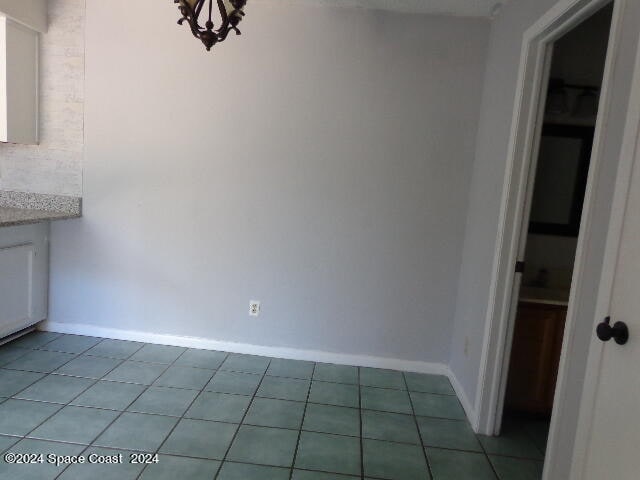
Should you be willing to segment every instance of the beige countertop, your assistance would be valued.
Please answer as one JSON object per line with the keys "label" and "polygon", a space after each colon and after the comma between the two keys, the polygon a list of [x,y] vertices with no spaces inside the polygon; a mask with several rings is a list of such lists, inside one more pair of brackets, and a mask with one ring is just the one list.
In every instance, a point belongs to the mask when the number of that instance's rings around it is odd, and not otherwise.
{"label": "beige countertop", "polygon": [[44,221],[77,218],[81,216],[80,213],[59,212],[53,211],[19,208],[0,207],[0,227],[12,226],[37,223]]}
{"label": "beige countertop", "polygon": [[524,286],[521,287],[519,301],[521,302],[543,304],[547,305],[568,306],[569,294],[569,289],[558,289],[539,287],[530,287]]}

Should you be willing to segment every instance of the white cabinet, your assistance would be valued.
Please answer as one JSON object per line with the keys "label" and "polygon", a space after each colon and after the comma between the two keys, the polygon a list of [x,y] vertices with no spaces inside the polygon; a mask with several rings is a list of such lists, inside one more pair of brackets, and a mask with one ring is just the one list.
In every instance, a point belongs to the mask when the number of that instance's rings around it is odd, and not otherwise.
{"label": "white cabinet", "polygon": [[44,222],[39,224],[0,228],[0,338],[4,337],[34,324],[46,318],[47,312],[48,270],[48,240],[49,224]]}
{"label": "white cabinet", "polygon": [[24,144],[38,144],[38,48],[39,36],[38,32],[4,16],[0,16],[0,141]]}

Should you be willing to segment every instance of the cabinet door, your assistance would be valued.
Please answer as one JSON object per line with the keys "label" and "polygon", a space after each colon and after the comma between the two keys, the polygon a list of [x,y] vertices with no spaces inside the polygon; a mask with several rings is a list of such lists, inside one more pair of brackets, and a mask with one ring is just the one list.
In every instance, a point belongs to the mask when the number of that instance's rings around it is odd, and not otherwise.
{"label": "cabinet door", "polygon": [[0,336],[6,330],[11,330],[30,321],[33,316],[32,294],[33,288],[33,257],[34,251],[33,244],[19,246],[0,249]]}
{"label": "cabinet door", "polygon": [[525,303],[520,303],[516,320],[510,364],[505,404],[510,409],[535,413],[547,413],[551,411],[561,343],[566,308],[562,307]]}
{"label": "cabinet door", "polygon": [[0,338],[4,337],[40,321],[46,318],[48,265],[47,244],[47,225],[35,225],[31,226],[4,228],[0,229]]}

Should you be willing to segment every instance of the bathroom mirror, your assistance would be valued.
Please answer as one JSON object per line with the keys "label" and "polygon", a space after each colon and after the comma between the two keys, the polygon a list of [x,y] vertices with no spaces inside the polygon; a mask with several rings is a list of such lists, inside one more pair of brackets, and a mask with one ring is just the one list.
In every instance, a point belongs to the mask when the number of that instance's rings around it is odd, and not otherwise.
{"label": "bathroom mirror", "polygon": [[536,171],[536,178],[532,203],[529,228],[530,233],[567,236],[578,236],[580,220],[585,192],[594,131],[594,127],[567,125],[548,124],[543,127]]}

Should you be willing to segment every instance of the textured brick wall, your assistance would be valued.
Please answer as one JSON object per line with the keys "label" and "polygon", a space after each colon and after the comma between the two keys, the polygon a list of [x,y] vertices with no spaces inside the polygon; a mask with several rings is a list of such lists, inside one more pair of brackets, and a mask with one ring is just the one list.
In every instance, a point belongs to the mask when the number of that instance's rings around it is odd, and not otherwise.
{"label": "textured brick wall", "polygon": [[82,174],[84,106],[84,22],[85,0],[48,0],[49,31],[41,36],[40,53],[40,144],[35,146],[0,144],[0,189],[31,192],[82,196]]}

